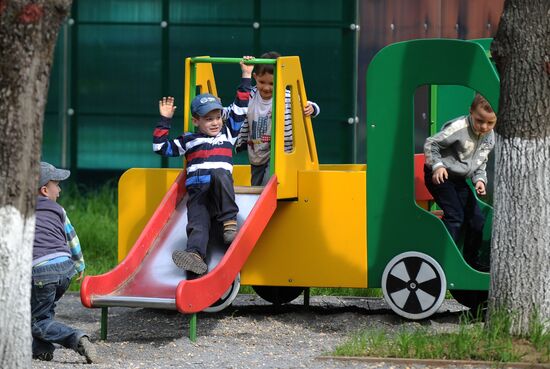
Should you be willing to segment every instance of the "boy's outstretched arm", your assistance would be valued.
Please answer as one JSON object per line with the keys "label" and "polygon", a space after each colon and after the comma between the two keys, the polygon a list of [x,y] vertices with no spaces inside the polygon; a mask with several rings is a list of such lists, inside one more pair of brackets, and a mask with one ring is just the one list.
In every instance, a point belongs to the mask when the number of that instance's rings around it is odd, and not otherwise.
{"label": "boy's outstretched arm", "polygon": [[153,151],[158,154],[163,156],[174,157],[185,155],[185,136],[180,136],[172,140],[169,139],[169,133],[171,126],[171,118],[173,117],[176,107],[174,104],[174,98],[170,96],[168,97],[163,97],[159,102],[159,111],[161,118],[154,129],[153,136]]}
{"label": "boy's outstretched arm", "polygon": [[246,64],[246,61],[255,59],[254,58],[254,56],[243,56],[242,60],[240,63],[242,75],[242,78],[251,78],[254,67],[254,65],[252,64]]}
{"label": "boy's outstretched arm", "polygon": [[248,105],[250,97],[250,93],[252,89],[250,77],[254,66],[245,64],[245,60],[250,60],[254,58],[250,56],[245,56],[241,62],[240,61],[242,75],[241,82],[237,89],[235,99],[231,105],[223,109],[222,113],[222,117],[234,140],[236,140],[238,134],[241,128],[241,126],[246,119],[248,111]]}

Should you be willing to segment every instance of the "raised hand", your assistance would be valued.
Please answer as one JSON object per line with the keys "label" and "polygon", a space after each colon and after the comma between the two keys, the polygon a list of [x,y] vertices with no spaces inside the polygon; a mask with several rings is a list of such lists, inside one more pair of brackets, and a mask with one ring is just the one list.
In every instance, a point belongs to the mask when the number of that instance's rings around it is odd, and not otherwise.
{"label": "raised hand", "polygon": [[168,97],[164,97],[160,100],[159,101],[159,109],[160,115],[166,118],[172,118],[177,107],[175,106],[174,105],[174,98],[170,96]]}
{"label": "raised hand", "polygon": [[254,56],[243,56],[243,60],[240,63],[243,78],[251,78],[254,67],[254,65],[252,64],[245,64],[245,61],[254,59]]}

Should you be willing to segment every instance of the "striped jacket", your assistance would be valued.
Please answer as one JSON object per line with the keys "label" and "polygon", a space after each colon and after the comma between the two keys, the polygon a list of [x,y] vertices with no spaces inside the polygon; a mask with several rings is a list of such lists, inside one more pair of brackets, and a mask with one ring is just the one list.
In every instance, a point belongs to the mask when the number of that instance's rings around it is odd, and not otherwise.
{"label": "striped jacket", "polygon": [[162,117],[156,126],[153,135],[153,151],[160,155],[170,157],[185,156],[187,177],[186,182],[186,187],[194,185],[206,184],[210,182],[210,170],[215,169],[224,169],[231,173],[233,169],[233,160],[232,155],[233,147],[242,124],[245,119],[250,93],[250,78],[243,78],[238,88],[235,100],[229,107],[225,107],[222,111],[222,118],[224,125],[216,137],[206,135],[198,131],[193,133],[187,132],[174,139],[169,139],[169,131],[171,127],[171,119]]}

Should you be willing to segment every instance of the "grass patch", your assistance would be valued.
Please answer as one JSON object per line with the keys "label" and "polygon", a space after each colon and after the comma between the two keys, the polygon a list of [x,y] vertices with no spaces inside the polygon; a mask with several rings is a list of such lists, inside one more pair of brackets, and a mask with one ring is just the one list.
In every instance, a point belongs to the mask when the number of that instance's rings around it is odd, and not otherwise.
{"label": "grass patch", "polygon": [[491,324],[486,326],[463,315],[456,331],[451,333],[437,333],[430,331],[426,328],[408,329],[402,329],[395,332],[389,332],[383,329],[367,330],[356,333],[346,342],[336,348],[332,354],[338,356],[366,356],[396,358],[440,359],[451,360],[476,360],[496,362],[515,362],[546,363],[550,362],[550,332],[545,332],[544,327],[540,320],[534,319],[531,329],[527,337],[516,337],[508,333],[510,328],[511,320],[510,314],[496,312],[491,319]]}
{"label": "grass patch", "polygon": [[[63,189],[58,201],[65,209],[69,218],[75,229],[80,241],[86,265],[85,275],[96,275],[104,273],[112,269],[117,263],[117,199],[115,187],[111,184],[107,184],[97,189],[88,189],[72,185]],[[74,279],[69,290],[76,291],[80,290],[80,283]]]}

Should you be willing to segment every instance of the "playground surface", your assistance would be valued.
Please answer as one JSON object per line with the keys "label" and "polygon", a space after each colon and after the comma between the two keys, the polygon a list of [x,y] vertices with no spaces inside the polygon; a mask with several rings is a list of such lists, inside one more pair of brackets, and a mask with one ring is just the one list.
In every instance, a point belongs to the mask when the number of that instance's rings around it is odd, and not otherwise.
{"label": "playground surface", "polygon": [[[453,330],[457,328],[460,313],[464,308],[453,300],[445,300],[439,311],[429,319],[419,322],[404,320],[392,312],[383,299],[350,297],[312,296],[309,307],[304,307],[302,297],[287,305],[274,306],[253,295],[238,295],[232,306],[218,313],[202,313],[198,315],[197,340],[194,344],[188,338],[188,316],[176,312],[150,309],[113,307],[109,312],[109,333],[107,341],[99,341],[99,331],[100,309],[87,309],[83,307],[77,294],[70,293],[62,298],[57,308],[57,319],[87,332],[95,343],[102,362],[87,366],[83,357],[70,350],[60,348],[55,351],[53,362],[33,361],[32,368],[72,368],[79,367],[102,368],[265,368],[434,368],[442,365],[416,364],[398,364],[387,362],[340,361],[321,358],[347,339],[354,331],[367,328],[379,328],[394,330],[421,325],[438,331]],[[451,365],[446,368],[479,368],[474,365]]]}

